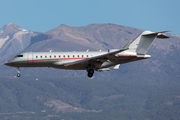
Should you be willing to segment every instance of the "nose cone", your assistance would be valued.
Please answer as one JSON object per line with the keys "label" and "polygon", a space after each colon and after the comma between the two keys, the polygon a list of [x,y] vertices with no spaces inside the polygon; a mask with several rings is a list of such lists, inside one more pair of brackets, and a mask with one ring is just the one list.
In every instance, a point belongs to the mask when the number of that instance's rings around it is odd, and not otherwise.
{"label": "nose cone", "polygon": [[8,65],[9,64],[7,60],[4,64],[4,65]]}
{"label": "nose cone", "polygon": [[13,65],[13,63],[6,61],[4,64],[4,65],[11,66]]}

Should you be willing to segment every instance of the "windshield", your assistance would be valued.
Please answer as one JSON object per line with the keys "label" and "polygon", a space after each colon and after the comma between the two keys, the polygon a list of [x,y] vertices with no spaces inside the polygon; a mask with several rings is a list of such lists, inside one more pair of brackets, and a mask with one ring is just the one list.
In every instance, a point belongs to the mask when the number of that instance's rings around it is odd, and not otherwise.
{"label": "windshield", "polygon": [[23,55],[16,55],[18,56],[14,56],[17,57],[23,57]]}

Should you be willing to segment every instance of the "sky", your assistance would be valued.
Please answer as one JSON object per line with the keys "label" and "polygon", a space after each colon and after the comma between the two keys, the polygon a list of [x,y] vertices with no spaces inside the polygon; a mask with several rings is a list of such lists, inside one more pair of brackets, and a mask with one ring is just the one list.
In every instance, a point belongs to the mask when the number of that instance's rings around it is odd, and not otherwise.
{"label": "sky", "polygon": [[84,26],[95,23],[109,23],[142,29],[143,30],[148,30],[156,32],[168,30],[174,30],[170,33],[180,35],[180,0],[0,0],[0,28],[2,28],[5,24],[14,23],[27,30],[39,32],[45,32],[57,27],[62,24],[69,26]]}

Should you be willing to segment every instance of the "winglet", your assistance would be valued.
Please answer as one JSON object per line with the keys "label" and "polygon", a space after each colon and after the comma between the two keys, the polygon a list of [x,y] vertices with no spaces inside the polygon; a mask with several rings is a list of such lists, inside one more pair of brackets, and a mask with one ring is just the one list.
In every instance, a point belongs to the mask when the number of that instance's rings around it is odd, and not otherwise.
{"label": "winglet", "polygon": [[125,49],[129,49],[129,47],[132,41],[130,41],[122,48]]}

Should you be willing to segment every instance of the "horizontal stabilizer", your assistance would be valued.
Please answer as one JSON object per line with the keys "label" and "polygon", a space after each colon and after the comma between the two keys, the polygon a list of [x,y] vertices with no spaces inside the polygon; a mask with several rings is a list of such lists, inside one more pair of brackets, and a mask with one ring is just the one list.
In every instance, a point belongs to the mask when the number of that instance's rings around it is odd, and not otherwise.
{"label": "horizontal stabilizer", "polygon": [[164,39],[169,38],[169,37],[165,35],[160,33],[161,34],[158,34],[157,38]]}
{"label": "horizontal stabilizer", "polygon": [[170,31],[163,31],[161,32],[156,32],[147,34],[143,34],[143,36],[147,36],[148,37],[153,36],[157,36],[157,38],[166,39],[164,38],[169,38],[169,37],[161,33],[172,32]]}

